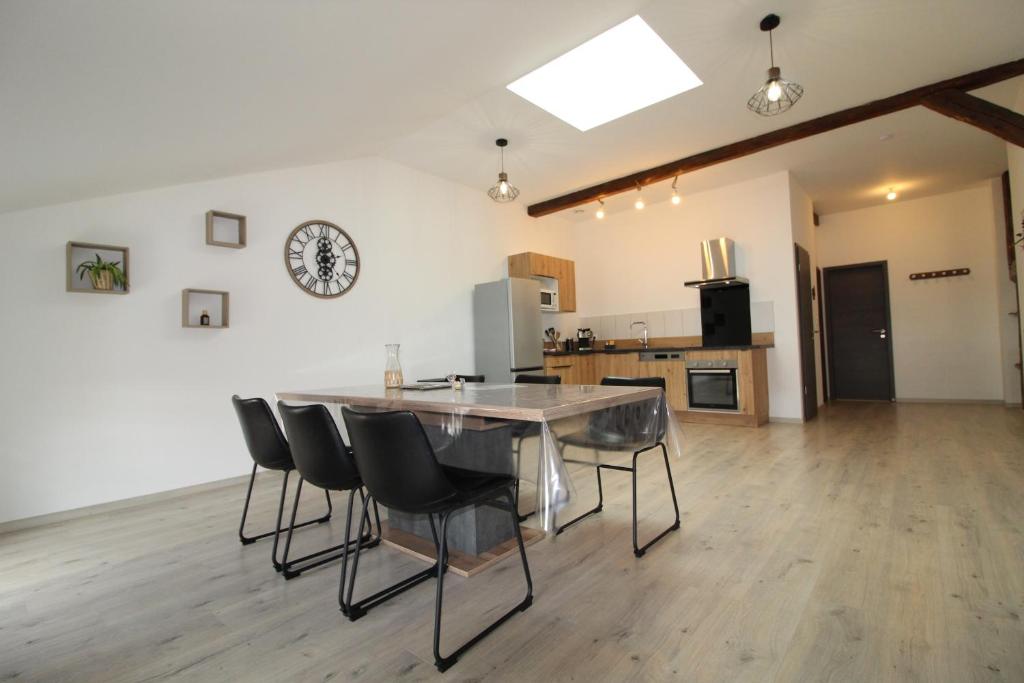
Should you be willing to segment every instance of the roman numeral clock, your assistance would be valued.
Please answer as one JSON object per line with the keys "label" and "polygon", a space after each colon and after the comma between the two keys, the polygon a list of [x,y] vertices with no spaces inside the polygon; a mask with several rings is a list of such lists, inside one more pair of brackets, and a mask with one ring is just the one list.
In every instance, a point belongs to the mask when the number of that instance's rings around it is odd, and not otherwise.
{"label": "roman numeral clock", "polygon": [[285,264],[293,281],[306,293],[321,298],[335,298],[347,293],[355,283],[359,275],[360,263],[357,248],[347,233],[335,224],[320,219],[302,223],[292,231],[285,243]]}

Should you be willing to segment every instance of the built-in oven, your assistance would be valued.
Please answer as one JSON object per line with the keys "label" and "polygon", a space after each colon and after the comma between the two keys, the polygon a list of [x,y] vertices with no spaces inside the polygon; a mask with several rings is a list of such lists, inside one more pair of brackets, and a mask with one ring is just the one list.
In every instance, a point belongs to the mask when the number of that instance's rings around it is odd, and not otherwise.
{"label": "built-in oven", "polygon": [[689,409],[699,409],[733,411],[739,411],[737,373],[737,362],[733,360],[686,360],[687,400]]}

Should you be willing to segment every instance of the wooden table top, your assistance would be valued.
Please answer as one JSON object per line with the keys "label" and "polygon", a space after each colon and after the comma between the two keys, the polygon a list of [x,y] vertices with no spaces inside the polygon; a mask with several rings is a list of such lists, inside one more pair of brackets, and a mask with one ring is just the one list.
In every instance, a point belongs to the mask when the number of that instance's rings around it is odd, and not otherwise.
{"label": "wooden table top", "polygon": [[281,400],[332,403],[397,410],[407,410],[535,422],[543,422],[587,413],[606,408],[645,400],[656,399],[661,395],[661,389],[590,385],[555,385],[466,383],[461,390],[443,389],[425,391],[390,389],[377,385],[277,392],[276,397]]}

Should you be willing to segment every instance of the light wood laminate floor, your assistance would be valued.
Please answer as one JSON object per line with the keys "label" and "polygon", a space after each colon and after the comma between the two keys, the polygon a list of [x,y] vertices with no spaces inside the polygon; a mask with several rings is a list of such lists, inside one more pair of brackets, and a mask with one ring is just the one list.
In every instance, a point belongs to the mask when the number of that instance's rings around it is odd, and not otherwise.
{"label": "light wood laminate floor", "polygon": [[[534,605],[479,644],[443,677],[452,680],[539,681],[1024,681],[1024,412],[987,405],[834,405],[808,426],[777,424],[755,429],[685,424],[685,457],[673,464],[683,517],[682,527],[638,561],[630,551],[629,475],[609,472],[604,513],[528,550],[536,588]],[[434,586],[428,582],[351,624],[337,611],[335,564],[287,583],[269,567],[269,542],[242,547],[234,536],[245,486],[243,482],[0,536],[0,681],[233,681],[344,680],[377,681],[438,679],[430,651]],[[521,596],[521,572],[513,561],[477,577],[447,581],[445,643],[454,644]],[[380,547],[363,555],[360,590],[370,591],[423,566],[395,551]],[[648,531],[670,519],[660,465],[652,458],[641,477],[641,512]],[[277,474],[259,477],[252,523],[267,528],[276,502]],[[299,551],[309,551],[340,535],[341,520],[297,534]],[[580,507],[593,501],[593,475],[576,475]],[[306,514],[318,511],[323,499],[308,496]],[[247,469],[247,456],[239,449],[239,473]]]}

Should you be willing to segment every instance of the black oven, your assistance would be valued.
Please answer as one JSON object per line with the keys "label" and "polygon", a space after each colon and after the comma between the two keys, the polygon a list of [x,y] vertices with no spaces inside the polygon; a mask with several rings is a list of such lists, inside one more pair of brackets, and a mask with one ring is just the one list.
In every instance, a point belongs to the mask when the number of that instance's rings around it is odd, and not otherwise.
{"label": "black oven", "polygon": [[736,360],[694,360],[686,362],[687,388],[688,408],[735,411],[739,410]]}

